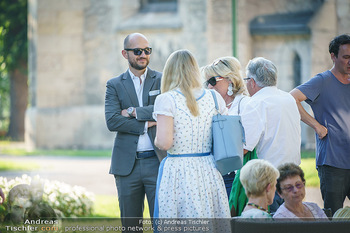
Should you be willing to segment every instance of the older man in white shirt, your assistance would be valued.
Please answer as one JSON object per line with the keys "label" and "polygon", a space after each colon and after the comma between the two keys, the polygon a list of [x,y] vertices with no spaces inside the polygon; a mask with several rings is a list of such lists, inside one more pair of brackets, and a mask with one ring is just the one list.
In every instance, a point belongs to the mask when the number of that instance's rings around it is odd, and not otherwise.
{"label": "older man in white shirt", "polygon": [[[292,162],[299,165],[301,161],[300,151],[301,141],[300,115],[294,98],[288,93],[278,89],[276,86],[277,80],[277,70],[274,64],[270,61],[261,57],[257,57],[250,61],[246,68],[246,83],[248,91],[252,97],[249,102],[245,106],[241,115],[246,137],[246,144],[243,148],[247,151],[251,151],[256,148],[258,158],[267,160],[277,167],[283,163]],[[277,210],[278,204],[274,202],[270,209],[272,213]]]}

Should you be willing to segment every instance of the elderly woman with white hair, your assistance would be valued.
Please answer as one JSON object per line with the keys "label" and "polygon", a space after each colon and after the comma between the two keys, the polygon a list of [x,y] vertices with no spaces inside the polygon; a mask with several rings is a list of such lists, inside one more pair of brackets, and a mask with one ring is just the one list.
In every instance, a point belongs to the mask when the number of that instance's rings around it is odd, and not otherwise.
{"label": "elderly woman with white hair", "polygon": [[254,159],[247,162],[242,168],[240,172],[240,180],[245,190],[246,194],[248,198],[248,202],[242,213],[241,218],[272,218],[268,210],[268,206],[272,204],[276,189],[277,178],[279,177],[279,171],[269,162],[265,160],[259,159]]}

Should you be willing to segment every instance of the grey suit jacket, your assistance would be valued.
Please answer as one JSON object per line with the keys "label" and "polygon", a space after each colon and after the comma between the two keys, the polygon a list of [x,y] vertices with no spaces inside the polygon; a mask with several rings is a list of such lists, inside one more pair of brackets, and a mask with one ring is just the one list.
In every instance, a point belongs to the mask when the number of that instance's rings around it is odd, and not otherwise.
{"label": "grey suit jacket", "polygon": [[[133,168],[135,162],[137,146],[139,137],[144,131],[145,121],[155,121],[152,117],[153,109],[153,105],[156,97],[160,92],[161,73],[148,68],[147,75],[144,84],[142,100],[143,100],[143,107],[139,107],[137,96],[134,86],[128,71],[118,76],[107,81],[105,101],[105,118],[107,126],[110,131],[117,132],[112,153],[111,165],[109,173],[122,176],[126,176],[130,174]],[[166,156],[166,152],[160,150],[154,146],[154,141],[156,133],[156,126],[148,128],[148,134],[157,155],[160,161]],[[137,119],[122,116],[121,111],[130,107],[136,107]]]}

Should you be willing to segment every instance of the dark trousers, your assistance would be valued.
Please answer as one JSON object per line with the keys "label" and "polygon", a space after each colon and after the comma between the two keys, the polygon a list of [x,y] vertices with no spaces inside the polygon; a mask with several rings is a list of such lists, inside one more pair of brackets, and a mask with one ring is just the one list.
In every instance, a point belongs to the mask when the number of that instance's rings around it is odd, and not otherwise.
{"label": "dark trousers", "polygon": [[326,209],[330,208],[332,211],[332,215],[339,209],[343,207],[344,201],[347,196],[350,200],[350,169],[342,169],[325,165],[321,166],[318,166],[317,171],[318,169],[318,173],[320,180],[320,187],[322,196],[324,203],[324,208]]}
{"label": "dark trousers", "polygon": [[235,177],[235,173],[234,171],[228,174],[224,175],[223,174],[223,179],[224,181],[227,194],[228,198],[229,199],[232,187],[233,182]]}
{"label": "dark trousers", "polygon": [[[159,161],[156,155],[152,157],[143,159],[136,159],[134,167],[131,173],[127,176],[119,176],[115,175],[115,178],[118,194],[119,205],[122,221],[123,226],[127,227],[130,226],[143,226],[139,223],[143,216],[144,204],[145,195],[146,195],[149,207],[150,216],[153,217],[154,206],[156,187],[157,177],[158,175]],[[134,219],[127,219],[131,217]]]}

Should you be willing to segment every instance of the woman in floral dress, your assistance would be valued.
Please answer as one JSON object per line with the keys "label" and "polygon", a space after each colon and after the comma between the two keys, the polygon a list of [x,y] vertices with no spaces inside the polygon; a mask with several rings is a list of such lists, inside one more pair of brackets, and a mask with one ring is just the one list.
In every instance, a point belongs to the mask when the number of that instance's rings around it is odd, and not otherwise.
{"label": "woman in floral dress", "polygon": [[[162,94],[157,97],[154,107],[154,117],[157,121],[157,135],[154,144],[161,149],[168,151],[168,155],[162,162],[159,170],[156,195],[155,218],[230,218],[227,196],[222,176],[216,168],[211,152],[212,142],[212,116],[218,114],[211,91],[203,88],[198,65],[192,54],[187,50],[179,50],[170,55],[164,67],[161,90]],[[221,114],[227,114],[225,103],[220,95],[214,90]]]}

